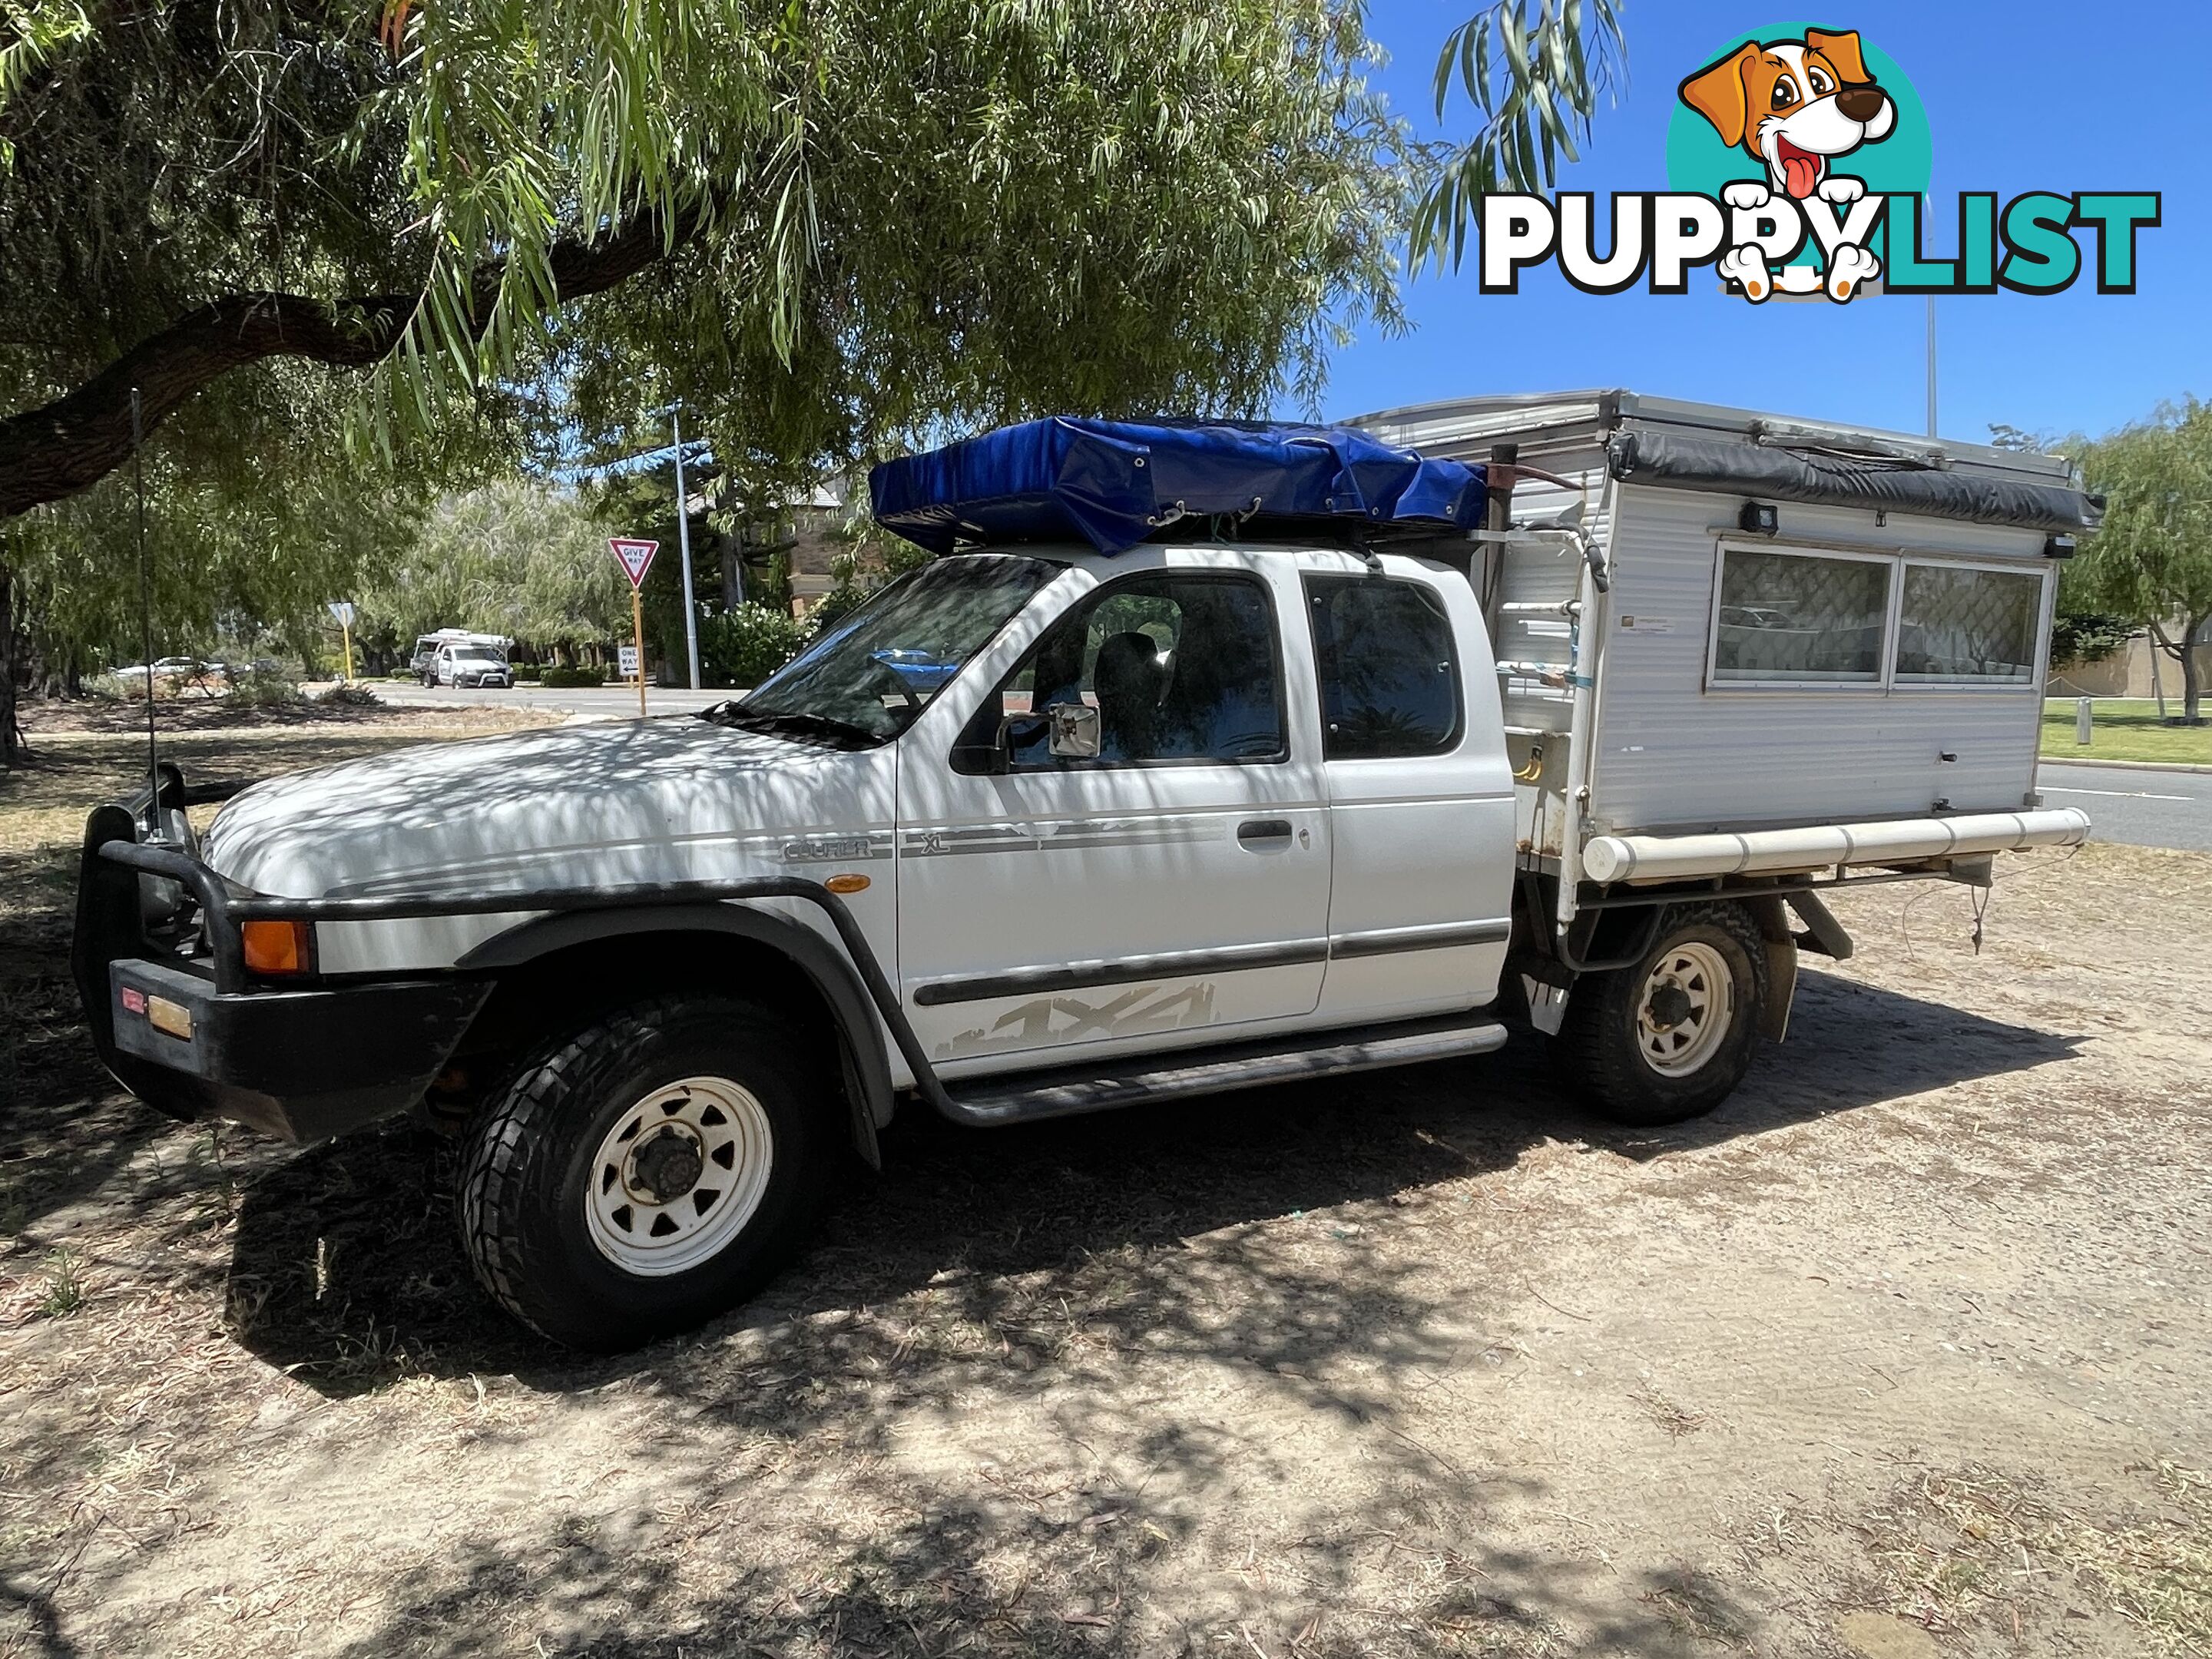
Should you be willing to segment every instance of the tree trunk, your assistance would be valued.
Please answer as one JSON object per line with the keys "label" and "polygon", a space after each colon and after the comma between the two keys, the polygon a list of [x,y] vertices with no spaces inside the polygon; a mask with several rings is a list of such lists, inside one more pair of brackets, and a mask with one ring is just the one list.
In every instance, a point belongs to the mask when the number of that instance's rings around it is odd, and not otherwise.
{"label": "tree trunk", "polygon": [[2178,653],[2183,688],[2183,716],[2185,722],[2194,726],[2201,719],[2200,701],[2202,689],[2197,647],[2192,643],[2212,620],[2212,613],[2188,619],[2182,633]]}
{"label": "tree trunk", "polygon": [[[79,494],[128,459],[132,447],[131,392],[141,392],[144,429],[149,433],[198,390],[233,369],[275,356],[301,357],[337,367],[366,369],[397,348],[422,301],[420,295],[386,293],[328,301],[291,294],[254,292],[228,295],[187,313],[63,396],[42,406],[0,417],[0,520]],[[694,207],[671,228],[652,213],[637,216],[592,240],[556,240],[548,252],[548,270],[560,303],[606,290],[665,258],[697,234],[706,211]],[[489,317],[505,270],[496,260],[479,268],[474,276],[476,319]]]}
{"label": "tree trunk", "polygon": [[16,694],[17,659],[17,632],[13,607],[12,570],[4,561],[0,561],[0,768],[13,769],[23,764],[29,757],[18,725]]}

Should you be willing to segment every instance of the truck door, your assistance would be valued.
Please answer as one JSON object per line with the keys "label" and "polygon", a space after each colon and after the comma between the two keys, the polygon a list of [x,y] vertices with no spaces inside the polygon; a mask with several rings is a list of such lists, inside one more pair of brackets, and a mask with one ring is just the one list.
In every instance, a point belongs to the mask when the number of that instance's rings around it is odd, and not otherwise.
{"label": "truck door", "polygon": [[[899,908],[902,995],[932,1059],[957,1073],[972,1062],[1121,1045],[1157,1049],[1313,1011],[1325,966],[1329,858],[1304,646],[1286,662],[1284,621],[1298,622],[1295,573],[1263,574],[1225,554],[1182,550],[1129,556],[1152,567],[1105,581],[1054,623],[971,710],[949,753],[913,751],[900,766]],[[1054,758],[1041,711],[1071,702],[1098,710],[1100,750],[1096,759]]]}
{"label": "truck door", "polygon": [[1396,556],[1384,559],[1380,574],[1325,555],[1311,557],[1303,582],[1316,659],[1334,871],[1328,920],[1332,950],[1321,1015],[1329,1024],[1461,1011],[1492,999],[1508,945],[1515,850],[1513,792],[1492,655],[1474,592],[1457,573]]}

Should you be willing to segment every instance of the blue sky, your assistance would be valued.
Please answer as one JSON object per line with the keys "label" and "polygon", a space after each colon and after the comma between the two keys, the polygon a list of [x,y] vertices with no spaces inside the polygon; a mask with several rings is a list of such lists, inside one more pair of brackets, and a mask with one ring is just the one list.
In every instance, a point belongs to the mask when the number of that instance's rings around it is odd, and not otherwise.
{"label": "blue sky", "polygon": [[[2088,276],[2056,297],[1953,295],[1938,301],[1941,428],[1947,435],[1980,440],[1993,422],[2041,431],[2100,433],[2189,392],[2212,396],[2212,236],[2207,228],[2212,6],[2193,0],[2154,4],[1872,0],[1827,9],[1685,0],[1626,0],[1630,79],[1619,106],[1601,110],[1583,161],[1562,169],[1560,189],[1664,191],[1664,139],[1678,82],[1735,35],[1780,19],[1814,15],[1832,28],[1855,28],[1899,62],[1928,106],[1935,151],[1929,254],[1951,252],[1952,199],[1958,191],[2161,191],[2164,226],[2140,234],[2138,294],[2101,297]],[[1335,356],[1324,409],[1332,417],[1468,393],[1604,386],[1917,431],[1924,427],[1924,300],[1875,295],[1849,304],[1749,304],[1694,275],[1687,295],[1583,295],[1547,266],[1524,274],[1519,295],[1479,294],[1473,241],[1461,273],[1419,276],[1407,293],[1413,332],[1392,341],[1368,334]],[[1443,124],[1434,118],[1430,80],[1442,40],[1474,0],[1375,0],[1369,27],[1393,60],[1375,79],[1424,137],[1463,137],[1474,128],[1472,108],[1456,94]]]}

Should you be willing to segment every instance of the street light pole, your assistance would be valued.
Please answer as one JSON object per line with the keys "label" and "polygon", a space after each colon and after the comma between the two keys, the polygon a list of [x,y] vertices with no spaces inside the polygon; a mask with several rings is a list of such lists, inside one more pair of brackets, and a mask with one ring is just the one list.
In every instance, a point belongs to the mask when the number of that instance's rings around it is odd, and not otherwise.
{"label": "street light pole", "polygon": [[688,526],[688,501],[684,478],[679,414],[672,409],[672,420],[674,440],[677,501],[682,584],[690,688],[696,691],[701,688],[701,668],[696,629],[696,603]]}
{"label": "street light pole", "polygon": [[1936,298],[1931,293],[1926,300],[1926,410],[1927,434],[1932,438],[1937,436],[1938,417],[1938,394],[1936,313]]}

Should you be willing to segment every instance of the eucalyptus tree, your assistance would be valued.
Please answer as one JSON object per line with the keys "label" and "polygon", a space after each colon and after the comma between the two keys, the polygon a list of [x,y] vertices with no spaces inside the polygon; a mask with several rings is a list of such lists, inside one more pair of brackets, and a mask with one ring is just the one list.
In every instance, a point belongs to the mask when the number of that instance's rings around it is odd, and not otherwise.
{"label": "eucalyptus tree", "polygon": [[[234,410],[235,447],[198,455],[181,446],[150,447],[143,465],[151,613],[159,653],[247,644],[264,635],[293,655],[314,655],[328,600],[346,596],[359,571],[393,555],[415,536],[421,492],[410,483],[349,463],[334,434],[317,423],[341,421],[345,402],[289,373],[272,375],[269,395]],[[12,654],[46,683],[70,687],[82,673],[137,658],[142,643],[137,492],[127,473],[118,486],[86,492],[67,501],[0,522],[0,581],[8,586],[18,629]]]}
{"label": "eucalyptus tree", "polygon": [[1555,186],[1560,161],[1577,161],[1600,105],[1611,100],[1626,73],[1624,0],[1492,0],[1449,34],[1434,66],[1433,96],[1437,116],[1446,116],[1455,85],[1482,118],[1474,135],[1441,155],[1429,155],[1412,225],[1412,260],[1457,269],[1483,196],[1498,191],[1530,191]]}
{"label": "eucalyptus tree", "polygon": [[1328,342],[1364,316],[1394,320],[1393,244],[1405,210],[1400,132],[1362,79],[1368,46],[1353,0],[1220,0],[1204,7],[1105,0],[388,0],[382,14],[307,0],[0,0],[0,518],[82,491],[130,453],[131,387],[155,428],[191,402],[192,451],[228,447],[247,370],[282,358],[369,374],[374,431],[391,441],[464,421],[515,428],[540,387],[571,386],[583,423],[626,416],[641,386],[727,413],[777,455],[834,451],[1043,407],[1250,409],[1285,385],[1316,385]]}
{"label": "eucalyptus tree", "polygon": [[2212,629],[2212,405],[2191,398],[2087,446],[2081,458],[2088,487],[2106,495],[2106,518],[2068,574],[2069,592],[2080,601],[2147,627],[2155,649],[2176,661],[2183,690],[2183,718],[2193,724],[2202,718],[2201,641]]}
{"label": "eucalyptus tree", "polygon": [[360,635],[378,655],[404,658],[417,635],[448,626],[504,635],[542,649],[603,641],[628,631],[628,586],[607,550],[604,525],[574,489],[525,478],[505,478],[443,495],[425,512],[415,536],[373,572],[359,591]]}
{"label": "eucalyptus tree", "polygon": [[[1397,323],[1393,264],[1413,186],[1401,130],[1363,79],[1369,51],[1357,0],[386,0],[382,11],[301,0],[0,0],[0,573],[88,528],[83,515],[57,515],[132,453],[134,388],[157,483],[242,522],[301,483],[275,460],[316,447],[345,404],[350,465],[324,470],[333,484],[375,469],[421,491],[477,465],[535,459],[581,441],[635,445],[648,412],[677,399],[720,451],[760,456],[763,475],[858,456],[918,434],[1048,409],[1254,410],[1285,385],[1313,395],[1328,347],[1361,320]],[[68,556],[127,575],[127,542],[107,539]]]}

